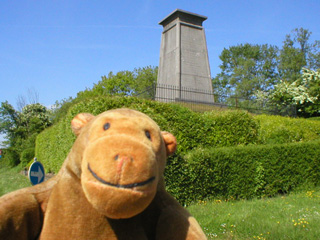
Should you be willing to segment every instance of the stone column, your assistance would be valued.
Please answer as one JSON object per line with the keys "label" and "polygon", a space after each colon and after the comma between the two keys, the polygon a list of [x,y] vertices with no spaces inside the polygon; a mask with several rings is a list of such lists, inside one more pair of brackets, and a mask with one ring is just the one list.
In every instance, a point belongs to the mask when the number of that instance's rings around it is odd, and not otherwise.
{"label": "stone column", "polygon": [[156,100],[163,101],[181,101],[205,103],[213,103],[214,101],[208,56],[205,32],[202,24],[208,17],[177,9],[159,23],[163,28],[161,43],[160,56],[156,94]]}

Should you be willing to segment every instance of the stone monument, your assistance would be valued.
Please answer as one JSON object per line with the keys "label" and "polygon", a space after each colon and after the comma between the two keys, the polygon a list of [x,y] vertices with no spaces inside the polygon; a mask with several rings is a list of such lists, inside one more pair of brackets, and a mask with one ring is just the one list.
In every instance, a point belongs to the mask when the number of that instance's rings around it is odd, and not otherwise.
{"label": "stone monument", "polygon": [[205,103],[213,103],[214,101],[208,56],[205,32],[202,24],[208,17],[177,9],[158,23],[163,26],[161,43],[157,85],[156,92],[156,100],[161,101],[181,101]]}

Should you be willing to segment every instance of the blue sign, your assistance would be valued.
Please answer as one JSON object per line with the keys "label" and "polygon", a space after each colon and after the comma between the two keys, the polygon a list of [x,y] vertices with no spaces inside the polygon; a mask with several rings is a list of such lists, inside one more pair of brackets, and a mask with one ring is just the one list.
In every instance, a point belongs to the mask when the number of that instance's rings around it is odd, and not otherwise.
{"label": "blue sign", "polygon": [[39,162],[36,161],[32,163],[29,169],[29,171],[28,176],[33,186],[34,185],[38,184],[44,181],[45,173],[43,165]]}

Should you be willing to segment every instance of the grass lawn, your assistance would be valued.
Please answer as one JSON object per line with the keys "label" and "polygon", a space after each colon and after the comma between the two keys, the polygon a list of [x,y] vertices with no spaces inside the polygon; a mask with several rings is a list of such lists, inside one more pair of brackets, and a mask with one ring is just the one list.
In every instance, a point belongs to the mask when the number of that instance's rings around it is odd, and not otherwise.
{"label": "grass lawn", "polygon": [[227,202],[218,200],[209,202],[202,202],[187,208],[198,221],[207,235],[209,239],[295,239],[300,240],[304,239],[308,240],[320,238],[320,190],[314,191],[312,190],[274,198],[261,199],[242,201],[229,201]]}
{"label": "grass lawn", "polygon": [[[320,189],[290,194],[273,198],[236,201],[224,201],[218,200],[207,202],[202,202],[188,207],[188,209],[201,225],[209,239],[280,239],[312,240],[320,238]],[[20,169],[16,168],[11,169],[7,168],[0,168],[0,196],[6,193],[25,187],[32,186],[28,178],[20,174]]]}
{"label": "grass lawn", "polygon": [[21,169],[19,168],[14,168],[0,167],[0,196],[4,195],[4,194],[21,188],[26,187],[32,186],[28,178],[19,173]]}

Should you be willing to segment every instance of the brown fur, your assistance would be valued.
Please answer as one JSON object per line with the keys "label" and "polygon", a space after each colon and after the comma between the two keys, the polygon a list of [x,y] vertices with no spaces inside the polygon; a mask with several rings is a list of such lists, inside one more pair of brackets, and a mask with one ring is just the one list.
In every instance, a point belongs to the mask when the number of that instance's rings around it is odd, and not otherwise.
{"label": "brown fur", "polygon": [[118,109],[105,112],[95,117],[90,114],[80,114],[73,119],[71,124],[74,132],[78,137],[58,174],[48,181],[33,187],[22,189],[8,194],[0,198],[0,239],[39,239],[43,240],[54,239],[121,239],[125,240],[134,239],[173,239],[177,240],[192,239],[207,239],[195,219],[173,198],[165,191],[163,175],[167,156],[173,153],[176,148],[176,141],[174,136],[167,132],[161,132],[156,123],[145,115],[139,112],[127,109]]}

